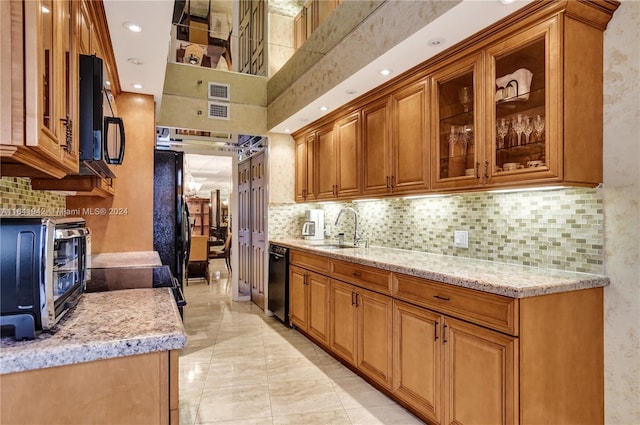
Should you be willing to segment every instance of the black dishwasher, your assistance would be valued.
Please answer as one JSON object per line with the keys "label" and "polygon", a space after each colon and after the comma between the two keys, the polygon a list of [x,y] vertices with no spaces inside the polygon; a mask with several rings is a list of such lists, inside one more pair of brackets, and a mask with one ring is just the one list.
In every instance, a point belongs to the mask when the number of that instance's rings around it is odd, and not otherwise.
{"label": "black dishwasher", "polygon": [[268,292],[268,309],[279,319],[286,325],[289,326],[289,319],[288,315],[289,309],[289,252],[288,248],[278,245],[270,244],[269,253],[269,269]]}

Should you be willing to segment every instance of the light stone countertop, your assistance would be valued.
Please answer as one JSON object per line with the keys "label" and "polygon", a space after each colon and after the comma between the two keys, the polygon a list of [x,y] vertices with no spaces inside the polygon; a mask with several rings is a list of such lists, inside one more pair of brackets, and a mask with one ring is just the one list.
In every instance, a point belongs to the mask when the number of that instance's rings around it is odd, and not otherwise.
{"label": "light stone countertop", "polygon": [[[607,276],[542,268],[452,256],[441,255],[407,250],[379,247],[335,248],[331,249],[320,246],[317,241],[313,242],[297,239],[270,240],[272,243],[296,249],[358,264],[365,265],[458,286],[514,298],[522,298],[606,286],[611,282]],[[332,242],[325,240],[325,245]]]}
{"label": "light stone countertop", "polygon": [[149,267],[162,266],[161,260],[157,251],[134,251],[130,252],[100,253],[91,255],[91,268],[104,268],[127,267]]}
{"label": "light stone countertop", "polygon": [[79,302],[51,331],[42,333],[33,340],[25,341],[16,341],[11,337],[0,339],[0,374],[31,370],[160,351],[179,349],[186,346],[186,333],[173,295],[170,288],[144,288],[83,294]]}

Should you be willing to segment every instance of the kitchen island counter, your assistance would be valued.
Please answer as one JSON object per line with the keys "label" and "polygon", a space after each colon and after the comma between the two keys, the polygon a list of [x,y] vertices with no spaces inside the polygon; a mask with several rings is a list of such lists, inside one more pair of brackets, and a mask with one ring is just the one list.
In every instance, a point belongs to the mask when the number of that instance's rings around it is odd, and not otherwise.
{"label": "kitchen island counter", "polygon": [[4,374],[141,354],[183,348],[186,344],[186,335],[174,297],[169,288],[145,288],[83,294],[77,306],[70,311],[52,330],[39,334],[34,340],[24,341],[16,341],[11,338],[2,338],[0,344],[0,374]]}
{"label": "kitchen island counter", "polygon": [[606,286],[610,283],[607,276],[496,262],[455,256],[451,256],[384,247],[353,247],[345,248],[325,247],[330,241],[314,242],[297,239],[275,239],[270,242],[294,249],[349,262],[373,267],[462,287],[514,298],[522,298]]}

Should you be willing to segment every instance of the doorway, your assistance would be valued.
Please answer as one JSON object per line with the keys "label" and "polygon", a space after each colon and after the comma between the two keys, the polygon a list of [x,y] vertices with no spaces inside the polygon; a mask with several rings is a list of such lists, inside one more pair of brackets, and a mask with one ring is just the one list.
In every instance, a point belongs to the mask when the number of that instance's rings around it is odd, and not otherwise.
{"label": "doorway", "polygon": [[[157,126],[156,131],[156,149],[183,152],[185,157],[190,158],[185,162],[183,180],[185,189],[189,195],[210,199],[211,191],[219,187],[228,193],[228,230],[233,234],[237,234],[237,220],[233,219],[238,216],[237,188],[238,184],[238,160],[237,135],[206,130],[185,129]],[[249,291],[239,292],[237,274],[231,272],[232,300],[237,301],[249,300]],[[237,241],[232,239],[231,247],[230,266],[231,270],[237,270]],[[211,216],[207,215],[206,229],[210,229]],[[203,234],[209,234],[210,230],[202,230]],[[205,208],[210,208],[209,202]]]}

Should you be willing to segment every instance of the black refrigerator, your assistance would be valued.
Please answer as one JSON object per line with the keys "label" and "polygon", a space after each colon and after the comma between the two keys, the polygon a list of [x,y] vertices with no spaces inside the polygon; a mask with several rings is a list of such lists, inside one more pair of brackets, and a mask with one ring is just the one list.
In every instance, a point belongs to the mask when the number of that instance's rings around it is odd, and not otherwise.
{"label": "black refrigerator", "polygon": [[163,265],[169,266],[172,274],[178,281],[181,289],[183,288],[186,266],[188,262],[191,237],[187,204],[183,197],[183,185],[184,181],[183,166],[183,153],[166,150],[154,150],[154,203],[153,207],[154,221],[153,233],[154,245],[154,250],[158,252]]}

